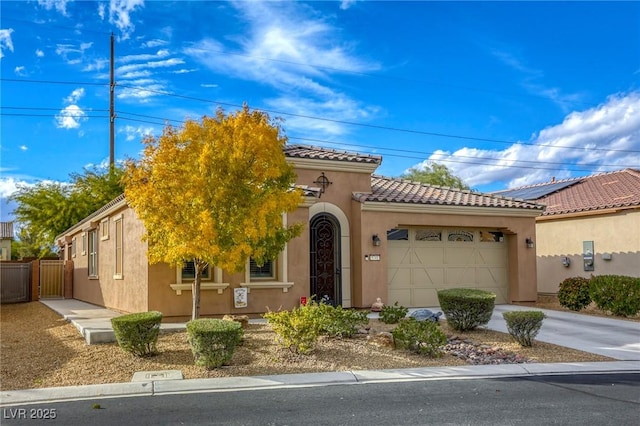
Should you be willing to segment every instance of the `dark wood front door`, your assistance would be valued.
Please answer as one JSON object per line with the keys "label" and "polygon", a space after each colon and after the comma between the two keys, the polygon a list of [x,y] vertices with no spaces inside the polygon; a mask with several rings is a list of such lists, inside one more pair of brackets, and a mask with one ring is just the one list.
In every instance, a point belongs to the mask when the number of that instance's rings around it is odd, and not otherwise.
{"label": "dark wood front door", "polygon": [[340,228],[339,223],[335,217],[327,213],[322,213],[313,217],[310,223],[310,265],[311,269],[310,286],[310,294],[318,301],[323,301],[334,306],[342,304],[341,283],[340,242]]}

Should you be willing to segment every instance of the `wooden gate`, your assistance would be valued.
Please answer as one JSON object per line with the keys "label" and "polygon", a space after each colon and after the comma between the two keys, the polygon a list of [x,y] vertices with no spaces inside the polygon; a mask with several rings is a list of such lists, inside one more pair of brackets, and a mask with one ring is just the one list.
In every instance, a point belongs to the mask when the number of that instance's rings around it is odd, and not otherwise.
{"label": "wooden gate", "polygon": [[31,300],[31,264],[27,263],[16,263],[0,262],[0,303],[12,303],[27,302]]}
{"label": "wooden gate", "polygon": [[64,298],[64,260],[40,260],[40,275],[39,296],[41,299],[54,298]]}

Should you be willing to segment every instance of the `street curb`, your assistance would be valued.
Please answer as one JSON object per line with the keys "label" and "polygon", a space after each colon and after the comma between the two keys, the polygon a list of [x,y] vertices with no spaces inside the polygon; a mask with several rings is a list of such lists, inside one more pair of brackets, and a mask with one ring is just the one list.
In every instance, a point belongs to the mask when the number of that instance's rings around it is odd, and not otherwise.
{"label": "street curb", "polygon": [[626,373],[640,373],[640,361],[613,361],[611,362],[595,362],[573,363],[485,365],[479,366],[437,367],[385,370],[370,370],[246,377],[237,377],[202,379],[170,380],[49,388],[8,391],[0,392],[0,407],[80,400],[138,396],[154,396],[175,394],[253,390],[350,384],[357,384],[427,380],[498,378],[513,377],[530,377],[548,375]]}

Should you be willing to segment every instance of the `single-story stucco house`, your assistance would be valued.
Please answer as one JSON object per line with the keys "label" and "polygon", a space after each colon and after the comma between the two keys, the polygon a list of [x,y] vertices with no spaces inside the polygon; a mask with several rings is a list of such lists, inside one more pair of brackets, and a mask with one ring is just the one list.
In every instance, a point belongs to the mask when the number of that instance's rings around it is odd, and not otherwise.
{"label": "single-story stucco house", "polygon": [[[536,253],[529,243],[535,239],[535,219],[545,208],[538,203],[450,188],[433,186],[373,174],[382,161],[381,157],[300,145],[287,145],[283,151],[297,174],[297,185],[306,189],[306,197],[297,210],[283,218],[289,223],[299,222],[306,225],[302,235],[292,240],[278,258],[261,268],[249,261],[245,272],[232,274],[214,267],[208,272],[202,287],[201,312],[203,316],[226,314],[260,314],[268,310],[289,309],[313,295],[346,307],[367,308],[379,297],[386,303],[398,302],[407,307],[438,306],[437,290],[455,287],[479,288],[496,292],[498,303],[536,300]],[[125,312],[159,310],[168,318],[185,318],[191,314],[193,264],[176,269],[164,264],[148,264],[146,243],[141,241],[145,228],[122,195],[56,238],[66,260],[73,261],[73,298]]]}
{"label": "single-story stucco house", "polygon": [[568,277],[615,274],[640,277],[640,170],[628,168],[622,170],[563,180],[557,180],[498,192],[495,194],[523,199],[546,205],[545,213],[536,218],[538,293],[557,293],[560,283]]}

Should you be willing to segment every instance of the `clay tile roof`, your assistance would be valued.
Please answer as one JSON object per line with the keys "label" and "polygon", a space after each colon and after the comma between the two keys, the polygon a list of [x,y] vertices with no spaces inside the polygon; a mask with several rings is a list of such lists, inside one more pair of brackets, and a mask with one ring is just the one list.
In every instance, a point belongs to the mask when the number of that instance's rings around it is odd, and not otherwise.
{"label": "clay tile roof", "polygon": [[640,208],[640,170],[629,168],[617,171],[597,174],[582,178],[580,182],[556,192],[540,198],[537,201],[546,205],[545,216],[616,208]]}
{"label": "clay tile roof", "polygon": [[374,155],[354,153],[353,152],[341,151],[318,147],[296,144],[292,145],[286,145],[284,149],[285,156],[292,158],[298,158],[354,162],[375,164],[380,165],[383,157]]}
{"label": "clay tile roof", "polygon": [[430,204],[460,206],[506,208],[521,208],[541,210],[545,207],[535,203],[517,199],[452,188],[429,185],[402,179],[372,175],[372,193],[354,193],[353,198],[360,202],[385,202],[419,204]]}

